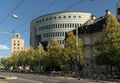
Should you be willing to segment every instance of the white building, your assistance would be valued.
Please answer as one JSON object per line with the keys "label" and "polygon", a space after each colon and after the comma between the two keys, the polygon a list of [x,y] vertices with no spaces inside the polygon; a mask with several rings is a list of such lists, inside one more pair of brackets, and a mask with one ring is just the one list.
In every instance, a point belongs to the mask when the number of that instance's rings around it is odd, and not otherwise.
{"label": "white building", "polygon": [[42,43],[45,48],[49,42],[50,43],[52,42],[50,41],[54,38],[57,38],[58,42],[63,46],[64,46],[65,33],[76,28],[77,27],[81,26],[81,24],[85,23],[87,20],[91,18],[91,13],[83,12],[59,12],[61,13],[56,13],[44,15],[36,18],[31,21],[30,28],[30,45],[34,47],[35,49],[39,44],[40,41]]}
{"label": "white building", "polygon": [[20,38],[20,34],[18,33],[16,33],[12,39],[11,42],[11,50],[12,54],[14,52],[19,52],[23,50],[24,50],[24,40]]}

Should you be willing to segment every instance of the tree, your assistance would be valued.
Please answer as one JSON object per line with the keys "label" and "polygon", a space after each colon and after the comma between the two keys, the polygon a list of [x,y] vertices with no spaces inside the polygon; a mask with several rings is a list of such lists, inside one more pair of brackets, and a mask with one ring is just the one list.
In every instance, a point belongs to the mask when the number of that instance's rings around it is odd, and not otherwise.
{"label": "tree", "polygon": [[16,67],[17,65],[17,61],[18,57],[17,56],[17,52],[13,52],[10,58],[9,57],[9,62],[10,66],[12,66]]}
{"label": "tree", "polygon": [[39,63],[39,59],[40,61],[40,66],[41,64],[44,68],[46,66],[47,60],[47,55],[46,51],[45,51],[43,46],[42,45],[41,43],[38,47],[37,52],[37,58],[36,56],[37,66]]}
{"label": "tree", "polygon": [[21,66],[26,67],[24,66],[28,65],[27,61],[28,63],[27,58],[26,54],[27,56],[27,51],[23,50],[24,51],[19,52],[18,57],[18,65]]}
{"label": "tree", "polygon": [[4,66],[9,67],[10,66],[9,62],[9,58],[8,57],[6,58],[1,58],[1,62]]}
{"label": "tree", "polygon": [[100,48],[101,50],[96,57],[96,63],[99,64],[106,65],[111,67],[111,70],[109,71],[112,71],[112,66],[116,66],[116,65],[120,66],[120,52],[117,50],[120,50],[120,42],[119,44],[120,40],[120,24],[117,20],[115,16],[112,14],[111,14],[107,17],[106,22],[104,26],[103,32],[102,39],[99,43]]}
{"label": "tree", "polygon": [[61,45],[59,44],[57,39],[54,38],[51,43],[47,46],[47,49],[49,61],[48,66],[52,68],[52,69],[58,67],[60,67],[60,58],[62,54],[62,49],[63,49]]}
{"label": "tree", "polygon": [[33,66],[37,65],[36,64],[36,60],[37,54],[36,50],[33,49],[33,47],[29,47],[29,50],[28,48],[26,55],[27,61],[26,65],[27,63],[33,71]]}
{"label": "tree", "polygon": [[[76,44],[75,40],[76,38],[74,34],[72,33],[74,32],[68,32],[67,34],[67,38],[65,42],[64,54],[65,60],[64,59],[66,65],[67,64],[70,68],[72,71],[72,67],[75,65],[76,57],[75,59],[76,55],[75,57],[76,51],[76,47],[74,46],[76,46],[75,42]],[[82,66],[84,62],[84,58],[82,50],[83,45],[81,40],[79,38],[78,41],[78,49],[80,61],[80,63]]]}

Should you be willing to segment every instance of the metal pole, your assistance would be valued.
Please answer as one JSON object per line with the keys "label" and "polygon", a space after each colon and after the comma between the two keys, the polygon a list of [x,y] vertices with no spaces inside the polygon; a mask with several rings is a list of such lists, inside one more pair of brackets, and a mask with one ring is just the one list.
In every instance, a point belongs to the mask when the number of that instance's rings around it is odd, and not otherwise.
{"label": "metal pole", "polygon": [[80,65],[79,55],[78,48],[78,26],[76,26],[76,75],[78,71],[78,65]]}
{"label": "metal pole", "polygon": [[41,52],[40,47],[41,43],[39,43],[39,73],[41,70],[41,66],[40,62],[41,56]]}

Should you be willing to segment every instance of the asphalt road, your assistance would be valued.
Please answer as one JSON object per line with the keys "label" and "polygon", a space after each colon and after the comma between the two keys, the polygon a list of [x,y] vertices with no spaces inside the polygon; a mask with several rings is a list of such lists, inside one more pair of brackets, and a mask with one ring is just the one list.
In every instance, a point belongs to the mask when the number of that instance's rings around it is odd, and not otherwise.
{"label": "asphalt road", "polygon": [[[88,79],[78,80],[75,78],[66,77],[56,76],[49,76],[45,75],[31,74],[26,74],[16,73],[12,73],[12,77],[13,76],[19,77],[16,79],[0,79],[0,83],[118,83],[116,82],[96,82],[96,80]],[[8,76],[10,74],[5,72],[0,72],[0,75],[3,75]]]}

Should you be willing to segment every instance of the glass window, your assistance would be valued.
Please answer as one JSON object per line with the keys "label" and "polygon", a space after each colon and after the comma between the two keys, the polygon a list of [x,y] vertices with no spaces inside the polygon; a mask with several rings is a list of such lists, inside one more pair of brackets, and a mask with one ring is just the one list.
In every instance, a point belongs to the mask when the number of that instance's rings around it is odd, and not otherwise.
{"label": "glass window", "polygon": [[76,16],[72,16],[75,18],[76,18]]}
{"label": "glass window", "polygon": [[70,18],[71,18],[71,16],[67,16]]}
{"label": "glass window", "polygon": [[48,19],[49,18],[46,18],[46,22]]}
{"label": "glass window", "polygon": [[50,17],[50,20],[52,20],[52,17]]}
{"label": "glass window", "polygon": [[38,21],[41,22],[41,20]]}
{"label": "glass window", "polygon": [[59,16],[59,19],[61,19],[61,16]]}
{"label": "glass window", "polygon": [[37,22],[38,24],[38,21]]}
{"label": "glass window", "polygon": [[72,27],[74,27],[74,22],[73,25]]}
{"label": "glass window", "polygon": [[81,16],[77,16],[80,18],[81,18]]}
{"label": "glass window", "polygon": [[73,24],[70,23],[70,29],[72,26],[71,25]]}
{"label": "glass window", "polygon": [[53,18],[56,19],[56,17]]}
{"label": "glass window", "polygon": [[117,15],[120,15],[120,8],[117,8]]}
{"label": "glass window", "polygon": [[44,19],[42,19],[42,22],[44,22]]}
{"label": "glass window", "polygon": [[60,27],[62,27],[62,24],[60,24]]}
{"label": "glass window", "polygon": [[69,27],[69,23],[68,22],[67,27]]}
{"label": "glass window", "polygon": [[64,29],[64,25],[63,23],[63,27]]}
{"label": "glass window", "polygon": [[62,17],[65,18],[66,18],[66,16]]}

